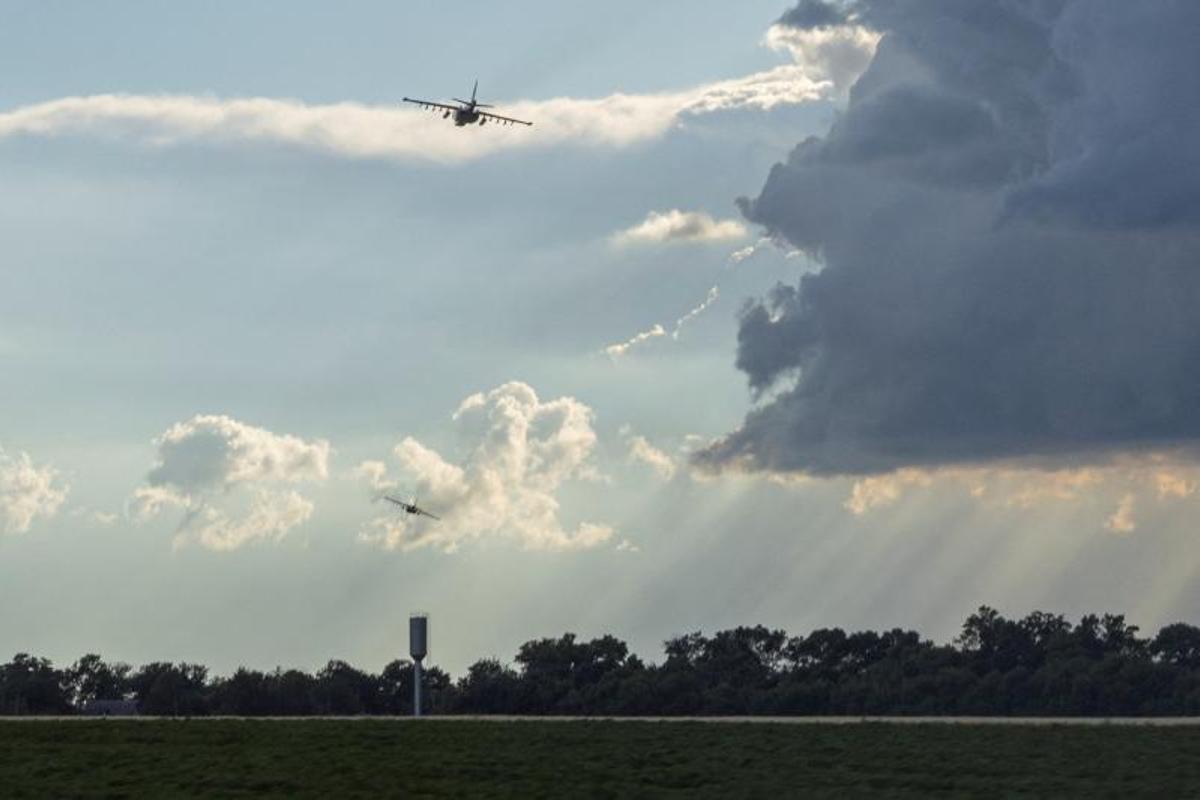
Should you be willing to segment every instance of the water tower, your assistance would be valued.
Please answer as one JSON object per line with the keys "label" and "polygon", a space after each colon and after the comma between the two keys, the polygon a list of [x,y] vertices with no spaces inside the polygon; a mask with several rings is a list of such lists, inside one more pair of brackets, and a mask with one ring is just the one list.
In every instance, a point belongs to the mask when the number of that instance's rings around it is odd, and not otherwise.
{"label": "water tower", "polygon": [[414,717],[420,717],[422,713],[422,685],[423,681],[422,662],[428,651],[428,615],[423,613],[416,613],[411,615],[409,628],[410,638],[410,655],[413,660],[413,713]]}

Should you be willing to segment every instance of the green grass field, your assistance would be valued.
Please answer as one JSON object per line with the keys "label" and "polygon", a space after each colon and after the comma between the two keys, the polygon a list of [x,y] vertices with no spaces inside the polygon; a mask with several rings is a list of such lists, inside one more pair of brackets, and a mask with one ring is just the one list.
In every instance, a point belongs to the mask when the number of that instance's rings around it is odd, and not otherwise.
{"label": "green grass field", "polygon": [[959,796],[966,797],[1158,796],[1163,798],[1200,796],[1200,727],[1158,728],[1058,726],[1048,727],[859,724],[847,725],[710,724],[681,722],[525,722],[340,720],[274,721],[207,720],[153,721],[0,721],[0,795],[6,798],[79,797],[344,797],[348,796],[599,797]]}

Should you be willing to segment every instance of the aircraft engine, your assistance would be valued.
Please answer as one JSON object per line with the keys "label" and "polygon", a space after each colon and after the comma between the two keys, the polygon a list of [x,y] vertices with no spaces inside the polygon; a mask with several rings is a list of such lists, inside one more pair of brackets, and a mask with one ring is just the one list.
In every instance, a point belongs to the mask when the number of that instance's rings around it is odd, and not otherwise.
{"label": "aircraft engine", "polygon": [[479,125],[482,126],[486,123],[487,119],[486,117],[481,117],[479,121]]}
{"label": "aircraft engine", "polygon": [[451,112],[447,109],[442,115],[444,119],[449,117]]}

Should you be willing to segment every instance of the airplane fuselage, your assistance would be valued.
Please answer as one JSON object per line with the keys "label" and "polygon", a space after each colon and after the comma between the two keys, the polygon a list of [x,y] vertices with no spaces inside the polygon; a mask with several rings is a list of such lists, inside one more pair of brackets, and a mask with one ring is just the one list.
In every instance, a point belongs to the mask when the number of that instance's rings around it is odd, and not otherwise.
{"label": "airplane fuselage", "polygon": [[456,126],[462,127],[463,126],[474,124],[479,120],[480,114],[475,111],[473,107],[464,107],[454,111],[454,119]]}

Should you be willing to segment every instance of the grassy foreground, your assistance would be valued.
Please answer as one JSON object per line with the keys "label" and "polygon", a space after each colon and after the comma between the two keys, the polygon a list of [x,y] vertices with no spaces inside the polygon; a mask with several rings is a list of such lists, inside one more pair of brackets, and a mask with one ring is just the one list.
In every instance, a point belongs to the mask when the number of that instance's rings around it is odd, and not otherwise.
{"label": "grassy foreground", "polygon": [[1044,727],[861,724],[839,725],[710,724],[682,722],[566,722],[394,721],[365,719],[285,721],[200,720],[0,722],[0,795],[7,797],[229,797],[254,796],[656,797],[893,796],[1150,796],[1171,797],[1200,796],[1200,727],[1162,728],[1056,726]]}

